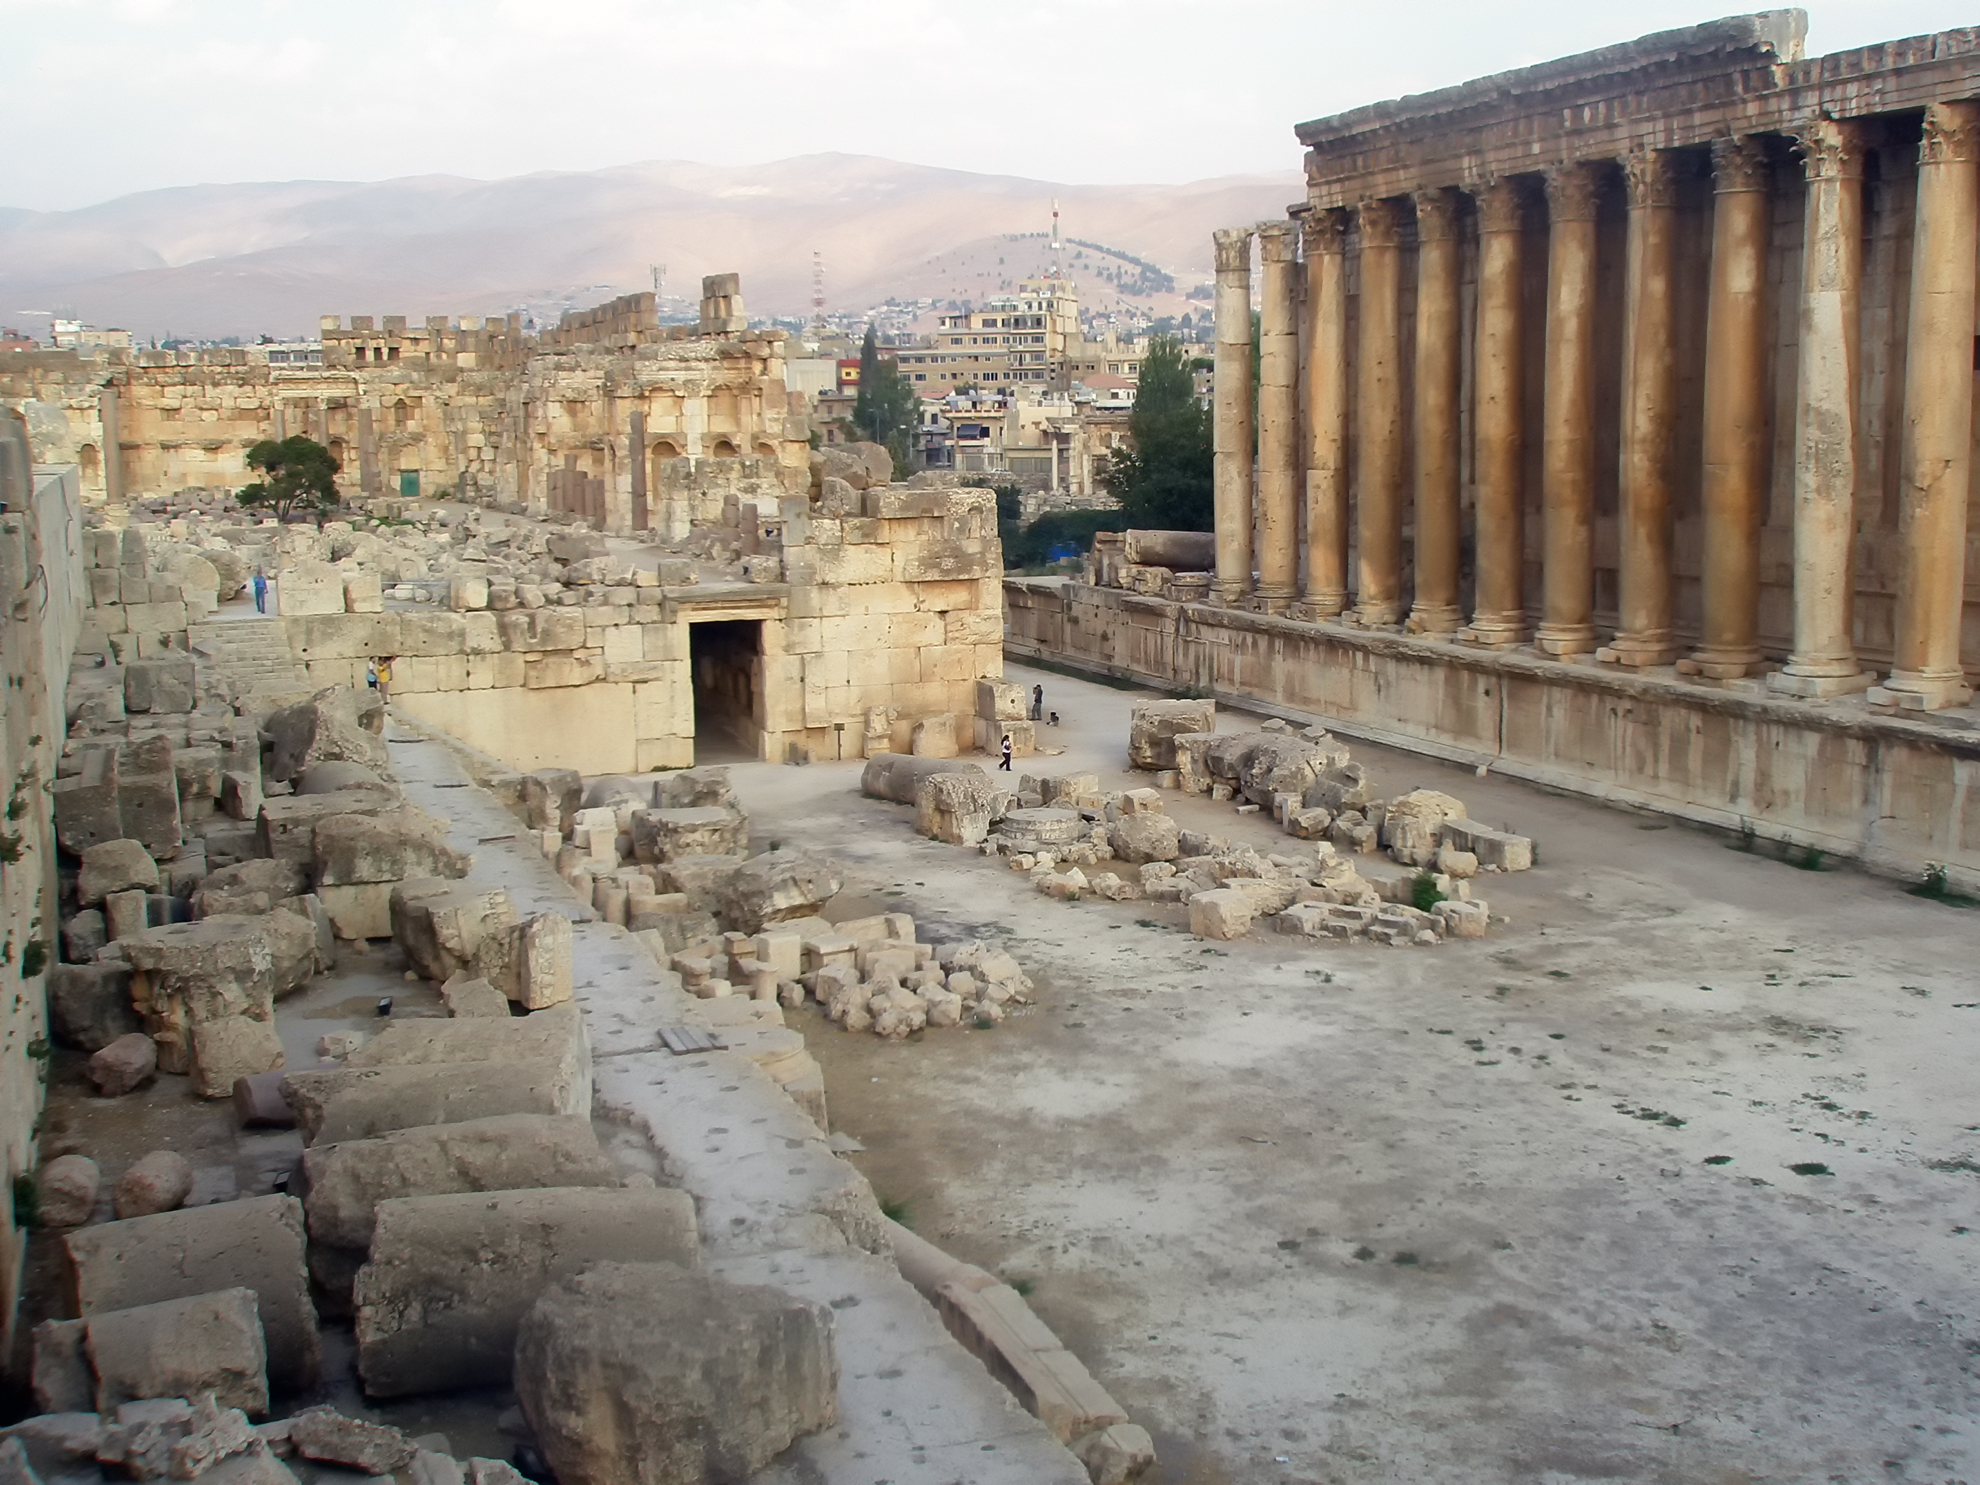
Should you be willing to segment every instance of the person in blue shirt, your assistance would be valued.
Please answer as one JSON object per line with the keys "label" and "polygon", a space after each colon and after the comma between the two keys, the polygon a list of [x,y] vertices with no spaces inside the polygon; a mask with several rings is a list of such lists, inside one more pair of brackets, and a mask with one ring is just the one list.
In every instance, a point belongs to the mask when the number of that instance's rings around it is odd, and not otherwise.
{"label": "person in blue shirt", "polygon": [[255,604],[258,613],[266,613],[266,604],[268,588],[268,581],[263,569],[257,568],[252,583]]}

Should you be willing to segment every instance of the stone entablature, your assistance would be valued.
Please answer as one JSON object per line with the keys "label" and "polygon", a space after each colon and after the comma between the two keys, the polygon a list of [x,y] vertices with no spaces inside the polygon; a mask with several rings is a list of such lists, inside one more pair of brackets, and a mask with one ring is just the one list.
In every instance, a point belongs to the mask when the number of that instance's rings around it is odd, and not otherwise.
{"label": "stone entablature", "polygon": [[[1672,666],[1694,683],[1754,686],[1814,699],[1868,690],[1872,705],[1939,709],[1970,698],[1961,649],[1980,665],[1980,605],[1968,550],[1980,177],[1980,31],[1958,31],[1804,61],[1800,11],[1719,21],[1305,124],[1309,200],[1293,210],[1303,253],[1285,221],[1218,232],[1217,524],[1219,600],[1303,619],[1388,628],[1638,668]],[[1263,257],[1262,380],[1254,395],[1249,332],[1253,237]]]}

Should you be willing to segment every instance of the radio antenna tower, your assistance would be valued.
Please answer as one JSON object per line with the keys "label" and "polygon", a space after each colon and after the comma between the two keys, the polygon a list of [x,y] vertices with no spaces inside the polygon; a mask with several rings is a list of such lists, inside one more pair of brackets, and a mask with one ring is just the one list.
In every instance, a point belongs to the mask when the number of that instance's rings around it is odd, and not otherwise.
{"label": "radio antenna tower", "polygon": [[821,250],[814,249],[813,258],[812,289],[813,324],[822,329],[825,325],[825,311],[826,303],[823,259]]}
{"label": "radio antenna tower", "polygon": [[1060,233],[1060,213],[1058,200],[1053,197],[1051,207],[1050,276],[1056,279],[1063,277],[1063,254]]}
{"label": "radio antenna tower", "polygon": [[650,274],[657,309],[667,271],[667,264],[658,264],[650,266]]}

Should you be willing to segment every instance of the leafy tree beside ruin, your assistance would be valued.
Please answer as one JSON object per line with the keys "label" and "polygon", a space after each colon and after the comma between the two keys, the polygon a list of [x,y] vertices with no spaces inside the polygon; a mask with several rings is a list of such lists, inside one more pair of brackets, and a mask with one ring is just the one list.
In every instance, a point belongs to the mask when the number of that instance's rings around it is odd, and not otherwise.
{"label": "leafy tree beside ruin", "polygon": [[1129,526],[1148,529],[1214,530],[1213,458],[1210,410],[1196,398],[1192,373],[1181,342],[1174,336],[1155,336],[1142,358],[1136,400],[1129,424],[1132,446],[1112,453],[1099,471],[1100,481],[1120,502]]}
{"label": "leafy tree beside ruin", "polygon": [[263,473],[264,479],[247,485],[236,495],[240,505],[273,515],[278,521],[288,521],[293,513],[324,515],[337,509],[342,504],[334,482],[341,465],[325,446],[301,434],[279,440],[265,439],[254,444],[245,455],[248,466]]}
{"label": "leafy tree beside ruin", "polygon": [[910,438],[918,417],[920,400],[911,383],[892,360],[880,357],[874,325],[869,324],[862,345],[860,361],[860,385],[852,415],[852,422],[862,438],[889,448],[897,471],[907,470]]}

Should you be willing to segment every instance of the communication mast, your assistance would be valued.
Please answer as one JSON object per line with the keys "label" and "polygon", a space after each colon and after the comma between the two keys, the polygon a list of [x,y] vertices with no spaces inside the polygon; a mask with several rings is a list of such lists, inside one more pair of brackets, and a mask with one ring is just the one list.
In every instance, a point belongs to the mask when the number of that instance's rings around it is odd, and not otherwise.
{"label": "communication mast", "polygon": [[1050,276],[1055,279],[1063,277],[1063,256],[1060,232],[1060,213],[1058,200],[1053,197],[1051,207]]}
{"label": "communication mast", "polygon": [[667,271],[667,264],[658,264],[650,266],[650,274],[657,308]]}
{"label": "communication mast", "polygon": [[821,250],[814,249],[813,255],[812,290],[813,324],[822,330],[825,326],[825,309],[826,303],[823,259]]}

